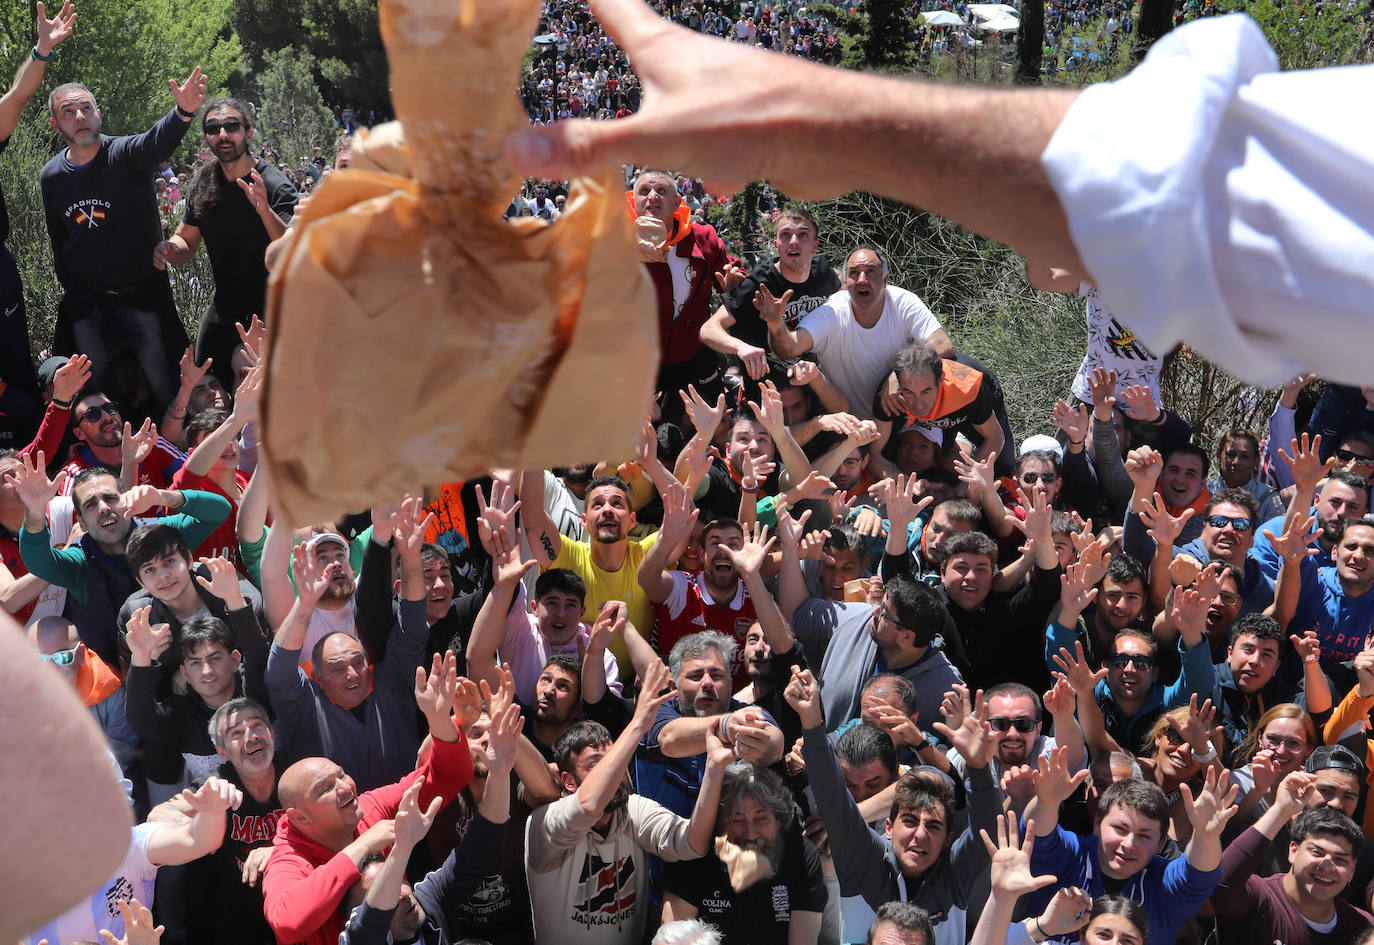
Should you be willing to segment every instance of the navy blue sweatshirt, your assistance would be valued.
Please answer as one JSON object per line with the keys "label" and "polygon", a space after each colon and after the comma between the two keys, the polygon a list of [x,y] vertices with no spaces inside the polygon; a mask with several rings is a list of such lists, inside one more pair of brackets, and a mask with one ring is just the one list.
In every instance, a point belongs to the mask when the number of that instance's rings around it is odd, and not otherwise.
{"label": "navy blue sweatshirt", "polygon": [[102,145],[96,156],[85,165],[71,166],[65,149],[47,163],[39,176],[57,277],[69,292],[76,285],[107,291],[129,290],[161,274],[152,264],[152,252],[163,236],[152,179],[159,164],[169,159],[189,128],[189,122],[181,120],[174,109],[144,134],[116,137],[101,135]]}

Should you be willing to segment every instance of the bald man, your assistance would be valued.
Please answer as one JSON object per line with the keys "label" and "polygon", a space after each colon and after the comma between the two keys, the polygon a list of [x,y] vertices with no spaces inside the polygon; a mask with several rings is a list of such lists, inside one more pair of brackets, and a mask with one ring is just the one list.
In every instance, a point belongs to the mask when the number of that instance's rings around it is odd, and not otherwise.
{"label": "bald man", "polygon": [[76,625],[64,617],[46,615],[29,626],[27,636],[44,660],[58,670],[69,683],[99,725],[122,770],[128,773],[138,744],[138,738],[126,720],[125,707],[126,697],[119,676],[80,640]]}
{"label": "bald man", "polygon": [[263,881],[265,915],[279,942],[309,945],[335,945],[344,924],[337,908],[350,887],[360,879],[359,867],[371,853],[382,853],[394,843],[394,820],[404,789],[418,778],[424,782],[418,799],[423,810],[438,796],[446,806],[472,780],[473,764],[467,742],[451,714],[458,683],[455,660],[451,653],[442,668],[437,659],[426,681],[416,686],[416,701],[428,721],[432,748],[418,769],[398,782],[359,795],[354,779],[335,762],[323,757],[304,758],[287,768],[278,785],[278,796],[286,815],[279,821],[273,850]]}

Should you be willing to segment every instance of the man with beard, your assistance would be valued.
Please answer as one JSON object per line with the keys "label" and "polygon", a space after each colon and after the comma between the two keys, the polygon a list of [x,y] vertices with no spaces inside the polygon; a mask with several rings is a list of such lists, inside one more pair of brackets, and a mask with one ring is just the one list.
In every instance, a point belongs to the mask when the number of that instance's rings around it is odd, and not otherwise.
{"label": "man with beard", "polygon": [[[743,526],[734,518],[719,518],[707,523],[700,534],[704,569],[697,575],[678,570],[665,570],[669,553],[689,538],[699,512],[691,509],[684,490],[673,488],[664,499],[664,520],[658,542],[640,564],[638,575],[640,585],[657,609],[657,649],[660,654],[670,652],[679,640],[703,629],[718,631],[741,645],[756,616],[754,601],[734,562],[750,537],[750,544],[769,544],[766,527],[760,535],[756,524],[754,536],[747,536]],[[732,692],[747,685],[749,678],[742,659],[737,656],[730,666]],[[767,595],[760,580],[758,589]]]}
{"label": "man with beard", "polygon": [[736,357],[742,362],[749,377],[758,381],[768,374],[769,326],[760,314],[768,304],[781,305],[783,322],[788,330],[795,331],[802,318],[821,305],[841,288],[840,280],[826,258],[818,253],[818,226],[812,213],[803,207],[793,207],[781,212],[777,218],[774,244],[777,260],[764,260],[732,291],[723,295],[723,304],[699,330],[700,340],[715,351]]}
{"label": "man with beard", "polygon": [[[628,532],[636,521],[627,484],[617,476],[594,477],[587,489],[583,519],[589,539],[577,542],[564,537],[544,511],[544,470],[526,470],[521,478],[521,509],[530,547],[542,571],[556,566],[574,572],[586,583],[586,599],[582,621],[590,623],[604,603],[615,599],[627,603],[629,621],[647,632],[653,625],[654,607],[637,582],[638,569],[657,539],[657,533],[633,541]],[[615,639],[610,647],[623,678],[631,678],[633,669],[621,640]]]}
{"label": "man with beard", "polygon": [[102,468],[83,471],[74,478],[71,493],[76,514],[84,532],[77,547],[54,549],[46,516],[47,506],[67,477],[62,471],[53,482],[43,472],[44,453],[36,457],[28,456],[6,476],[25,507],[24,528],[20,536],[20,553],[30,573],[67,590],[67,614],[77,626],[83,640],[108,666],[118,666],[120,658],[116,620],[120,607],[139,587],[124,558],[133,518],[159,506],[174,512],[158,521],[179,531],[190,547],[207,538],[228,515],[229,505],[223,497],[204,492],[161,490],[143,484],[121,494],[116,477]]}
{"label": "man with beard", "polygon": [[338,561],[327,561],[303,544],[294,550],[292,565],[298,597],[273,641],[267,660],[266,680],[282,741],[282,755],[289,761],[321,754],[344,764],[366,791],[396,781],[412,770],[419,741],[410,694],[417,667],[421,665],[427,632],[423,579],[419,559],[424,526],[407,518],[398,530],[396,541],[404,567],[398,625],[390,640],[388,657],[375,672],[359,639],[345,632],[328,633],[314,644],[309,675],[299,664],[312,612],[338,576]]}
{"label": "man with beard", "polygon": [[[1071,772],[1078,772],[1087,762],[1083,737],[1074,716],[1075,701],[1066,681],[1056,690],[1050,690],[1045,707],[1049,709],[1053,722],[1053,736],[1042,733],[1042,706],[1040,697],[1028,687],[1017,683],[1001,683],[986,691],[985,698],[988,709],[988,722],[995,744],[995,750],[989,763],[998,784],[1008,770],[1024,764],[1038,770],[1056,747],[1067,747],[1065,758]],[[951,749],[948,758],[957,775],[964,778],[971,791],[972,785],[967,780],[967,763],[957,749]]]}
{"label": "man with beard", "polygon": [[673,861],[700,857],[709,850],[723,771],[732,753],[711,735],[706,739],[709,759],[688,820],[640,793],[632,793],[627,770],[640,740],[648,736],[660,708],[673,699],[666,668],[658,661],[646,670],[642,693],[629,725],[615,741],[601,724],[584,720],[566,731],[556,746],[556,764],[567,795],[535,811],[529,822],[527,862],[536,942],[584,941],[589,935],[608,945],[638,945],[649,922],[654,920],[649,905],[649,872],[646,854]]}
{"label": "man with beard", "polygon": [[[263,895],[258,883],[271,852],[278,822],[284,813],[278,798],[277,781],[282,766],[277,762],[273,729],[265,707],[251,698],[237,697],[218,707],[208,721],[208,733],[221,762],[214,775],[240,789],[244,799],[236,810],[228,814],[222,843],[214,853],[186,865],[184,908],[186,941],[214,945],[272,945],[276,941],[263,913]],[[150,819],[176,824],[191,813],[179,796],[156,809]]]}
{"label": "man with beard", "polygon": [[214,277],[215,296],[202,317],[194,354],[199,364],[211,358],[222,382],[229,384],[231,357],[240,340],[235,325],[249,326],[253,315],[265,313],[267,276],[264,257],[268,243],[284,235],[293,215],[298,193],[293,185],[277,167],[250,153],[254,133],[252,109],[236,98],[216,98],[207,103],[202,125],[204,145],[214,157],[197,165],[186,198],[186,212],[173,235],[153,248],[153,266],[164,270],[168,264],[185,265],[191,261],[204,238]]}
{"label": "man with beard", "polygon": [[[411,755],[403,779],[361,794],[353,777],[335,761],[325,757],[307,757],[290,766],[281,777],[277,791],[284,809],[263,879],[264,913],[279,942],[335,945],[344,924],[338,908],[349,887],[358,880],[365,857],[392,847],[395,837],[394,819],[404,792],[415,781],[421,782],[417,803],[425,811],[438,798],[441,807],[455,798],[472,777],[473,765],[469,746],[453,715],[456,697],[466,713],[480,699],[470,681],[460,684],[452,657],[442,664],[436,659],[429,675],[414,674],[414,699],[428,722],[431,749],[414,771],[414,714],[409,715]],[[323,583],[316,572],[305,583]],[[301,561],[301,576],[307,576],[307,564]],[[422,602],[414,600],[415,609],[422,610]]]}
{"label": "man with beard", "polygon": [[1321,664],[1328,673],[1337,671],[1337,664],[1351,660],[1363,649],[1374,620],[1374,516],[1368,515],[1345,523],[1334,553],[1334,567],[1319,567],[1310,556],[1300,560],[1301,585],[1296,610],[1287,629],[1296,634],[1315,632],[1321,645]]}
{"label": "man with beard", "polygon": [[701,786],[708,759],[706,745],[712,735],[734,750],[738,758],[772,765],[783,758],[783,736],[773,716],[758,706],[747,706],[732,699],[729,671],[736,645],[733,639],[714,631],[702,631],[677,641],[667,661],[677,686],[677,698],[665,701],[640,742],[636,760],[636,783],[641,793],[680,815],[686,817]]}
{"label": "man with beard", "polygon": [[724,945],[816,945],[827,897],[819,851],[804,835],[794,812],[794,800],[780,777],[772,771],[746,761],[734,761],[726,768],[715,826],[715,847],[699,860],[666,864],[663,921],[700,918],[720,929]]}
{"label": "man with beard", "polygon": [[175,151],[205,97],[206,80],[197,66],[182,85],[169,81],[176,106],[150,130],[138,136],[111,137],[100,134],[102,118],[92,93],[78,82],[56,87],[49,97],[50,122],[68,144],[43,167],[40,182],[56,274],[64,289],[53,343],[56,351],[79,351],[90,356],[97,386],[121,348],[131,349],[159,406],[169,404],[178,390],[174,356],[187,346],[185,332],[178,318],[166,274],[152,265],[152,249],[161,240],[162,228],[152,181],[156,168]]}
{"label": "man with beard", "polygon": [[[1374,924],[1374,917],[1339,896],[1349,883],[1365,837],[1347,815],[1324,806],[1305,810],[1304,797],[1312,790],[1310,774],[1293,773],[1281,784],[1275,801],[1256,823],[1228,846],[1222,858],[1221,880],[1212,898],[1219,934],[1230,942],[1280,942],[1291,945],[1354,941],[1360,931]],[[1254,876],[1280,829],[1288,827],[1290,868],[1284,873],[1263,877]]]}
{"label": "man with beard", "polygon": [[[1310,514],[1316,518],[1317,532],[1310,546],[1318,553],[1314,556],[1318,566],[1334,566],[1334,552],[1344,523],[1364,516],[1369,510],[1369,490],[1363,476],[1354,472],[1338,469],[1330,472],[1319,490]],[[1276,579],[1281,563],[1265,533],[1281,534],[1284,528],[1284,517],[1275,517],[1259,526],[1253,545],[1253,555],[1265,572]],[[1295,496],[1296,515],[1304,512],[1300,502]]]}
{"label": "man with beard", "polygon": [[305,637],[301,642],[300,662],[303,667],[307,666],[318,643],[327,635],[337,633],[356,635],[356,584],[351,565],[351,550],[348,542],[330,523],[313,527],[289,555],[290,566],[283,564],[279,575],[276,567],[278,555],[291,547],[290,531],[284,527],[268,529],[260,567],[265,611],[269,626],[282,626],[297,598],[286,575],[294,565],[295,550],[303,549],[313,564],[324,569],[327,579],[322,593],[310,615]]}
{"label": "man with beard", "polygon": [[[94,392],[80,397],[73,403],[71,414],[72,434],[76,441],[70,455],[70,460],[64,468],[71,482],[84,469],[96,468],[108,470],[111,474],[122,475],[125,450],[134,443],[125,443],[125,437],[133,435],[132,429],[122,421],[119,409],[104,393]],[[161,489],[171,488],[173,479],[186,460],[186,456],[169,441],[157,435],[155,427],[139,431],[138,441],[150,433],[154,440],[145,458],[139,461],[128,485],[149,485]]]}
{"label": "man with beard", "polygon": [[535,682],[533,701],[523,708],[528,724],[528,738],[548,763],[554,762],[554,747],[561,736],[583,712],[581,693],[581,662],[575,655],[555,654],[549,658]]}

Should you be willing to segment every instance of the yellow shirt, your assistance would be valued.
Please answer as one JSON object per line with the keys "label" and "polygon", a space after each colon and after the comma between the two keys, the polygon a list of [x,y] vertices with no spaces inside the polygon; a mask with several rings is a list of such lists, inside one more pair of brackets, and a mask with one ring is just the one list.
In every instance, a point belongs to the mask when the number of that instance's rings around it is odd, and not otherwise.
{"label": "yellow shirt", "polygon": [[[575,541],[563,536],[559,554],[550,567],[568,569],[579,575],[587,585],[583,620],[590,625],[606,602],[618,599],[627,603],[629,620],[644,639],[652,645],[654,641],[655,608],[638,582],[637,573],[640,565],[657,538],[657,532],[640,539],[628,540],[625,562],[617,572],[603,571],[592,562],[589,541]],[[608,648],[616,658],[622,679],[628,687],[635,674],[622,639],[615,637]]]}

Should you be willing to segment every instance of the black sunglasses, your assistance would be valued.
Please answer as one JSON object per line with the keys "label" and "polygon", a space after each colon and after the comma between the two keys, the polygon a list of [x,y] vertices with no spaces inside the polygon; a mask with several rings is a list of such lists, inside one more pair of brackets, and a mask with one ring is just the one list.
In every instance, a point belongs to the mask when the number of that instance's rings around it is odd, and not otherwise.
{"label": "black sunglasses", "polygon": [[1148,671],[1153,668],[1153,660],[1149,655],[1135,654],[1115,654],[1110,660],[1110,665],[1117,669],[1124,669],[1129,665],[1133,665],[1137,670]]}
{"label": "black sunglasses", "polygon": [[1219,515],[1211,515],[1206,520],[1206,524],[1213,528],[1218,529],[1225,528],[1229,523],[1237,533],[1249,532],[1253,524],[1250,518],[1242,517],[1231,517]]}
{"label": "black sunglasses", "polygon": [[1369,457],[1356,454],[1347,449],[1337,449],[1335,455],[1339,461],[1344,463],[1355,462],[1361,465],[1374,465],[1374,457]]}
{"label": "black sunglasses", "polygon": [[993,732],[1003,733],[1012,728],[1021,733],[1030,733],[1038,723],[1034,718],[1018,718],[994,717],[987,720]]}
{"label": "black sunglasses", "polygon": [[232,119],[222,123],[206,122],[203,127],[203,131],[206,136],[214,137],[219,134],[221,130],[227,131],[232,134],[239,132],[244,127],[241,121]]}
{"label": "black sunglasses", "polygon": [[1031,485],[1041,482],[1048,484],[1057,481],[1058,475],[1053,472],[1040,473],[1027,471],[1021,475],[1021,481],[1026,484]]}
{"label": "black sunglasses", "polygon": [[117,417],[121,414],[118,408],[113,402],[106,402],[104,404],[88,408],[81,416],[81,422],[97,422],[106,414],[113,417]]}

